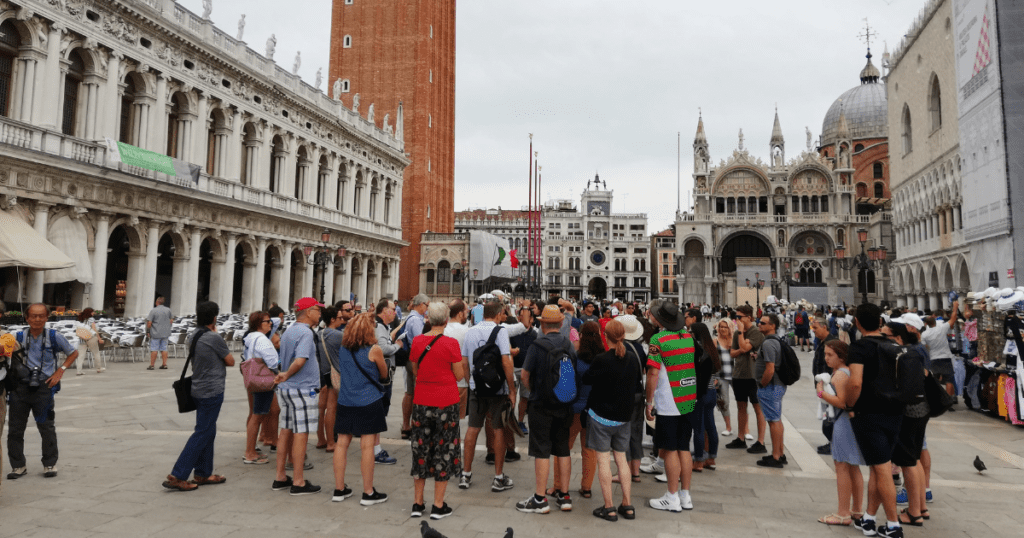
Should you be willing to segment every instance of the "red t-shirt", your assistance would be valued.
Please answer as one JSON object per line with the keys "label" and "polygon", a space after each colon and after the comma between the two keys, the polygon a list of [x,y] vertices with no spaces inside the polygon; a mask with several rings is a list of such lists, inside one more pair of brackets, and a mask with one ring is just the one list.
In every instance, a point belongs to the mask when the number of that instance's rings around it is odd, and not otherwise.
{"label": "red t-shirt", "polygon": [[[431,348],[423,358],[423,363],[418,365],[415,387],[414,404],[435,407],[444,407],[458,403],[460,399],[456,378],[452,370],[451,364],[462,362],[461,351],[458,341],[448,336],[442,336]],[[417,337],[413,340],[410,353],[410,361],[416,363],[426,347],[436,337],[424,334]]]}

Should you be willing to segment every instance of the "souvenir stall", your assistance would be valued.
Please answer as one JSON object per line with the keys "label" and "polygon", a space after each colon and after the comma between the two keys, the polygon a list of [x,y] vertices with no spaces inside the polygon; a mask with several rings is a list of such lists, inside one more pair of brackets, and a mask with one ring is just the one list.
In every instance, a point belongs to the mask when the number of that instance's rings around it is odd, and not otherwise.
{"label": "souvenir stall", "polygon": [[967,408],[996,417],[1015,425],[1024,425],[1024,386],[1020,383],[1024,376],[1024,362],[1020,357],[1024,341],[1024,286],[1016,289],[993,289],[969,294],[968,299],[978,317],[977,333],[978,343],[978,357],[965,362],[966,374],[962,396]]}

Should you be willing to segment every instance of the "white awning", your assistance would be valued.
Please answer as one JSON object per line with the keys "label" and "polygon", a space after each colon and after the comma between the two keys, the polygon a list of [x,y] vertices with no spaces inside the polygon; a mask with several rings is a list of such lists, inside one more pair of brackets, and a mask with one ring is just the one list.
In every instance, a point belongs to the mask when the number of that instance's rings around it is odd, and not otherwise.
{"label": "white awning", "polygon": [[74,266],[75,262],[40,235],[27,223],[14,213],[6,211],[0,211],[0,267],[7,267],[16,266],[34,269],[60,269]]}
{"label": "white awning", "polygon": [[86,229],[80,220],[64,216],[50,224],[47,234],[47,238],[51,244],[69,257],[76,263],[72,267],[49,271],[44,274],[44,283],[51,284],[72,281],[77,281],[84,284],[92,283],[93,279],[91,259],[89,255]]}

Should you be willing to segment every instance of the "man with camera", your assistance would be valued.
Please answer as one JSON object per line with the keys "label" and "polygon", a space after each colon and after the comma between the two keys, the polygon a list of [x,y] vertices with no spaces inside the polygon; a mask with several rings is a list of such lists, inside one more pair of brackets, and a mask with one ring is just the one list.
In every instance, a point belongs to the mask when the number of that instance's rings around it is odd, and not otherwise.
{"label": "man with camera", "polygon": [[[8,454],[12,469],[6,478],[16,479],[26,475],[27,471],[24,450],[24,436],[30,410],[42,438],[42,463],[44,467],[44,477],[51,478],[57,476],[58,447],[54,418],[54,394],[60,390],[59,384],[66,369],[75,362],[78,352],[58,331],[44,328],[50,311],[46,305],[37,303],[28,307],[26,319],[30,330],[16,333],[16,339],[21,349],[15,353],[21,357],[12,357],[12,368],[9,375],[13,375],[16,384],[8,385],[10,392],[10,421],[8,437]],[[58,364],[56,356],[62,352],[66,358],[62,364]]]}

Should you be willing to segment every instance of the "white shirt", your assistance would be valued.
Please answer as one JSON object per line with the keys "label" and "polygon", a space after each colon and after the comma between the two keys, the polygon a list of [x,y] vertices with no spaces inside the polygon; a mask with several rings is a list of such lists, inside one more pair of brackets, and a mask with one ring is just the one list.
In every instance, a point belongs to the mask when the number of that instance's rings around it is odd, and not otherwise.
{"label": "white shirt", "polygon": [[663,365],[659,370],[658,384],[654,396],[654,406],[659,416],[679,416],[680,413],[673,397],[671,388],[667,373],[667,369]]}
{"label": "white shirt", "polygon": [[954,358],[949,346],[947,338],[948,323],[941,323],[932,328],[929,328],[923,332],[921,338],[922,342],[928,349],[931,360],[942,359],[948,359],[950,360]]}

